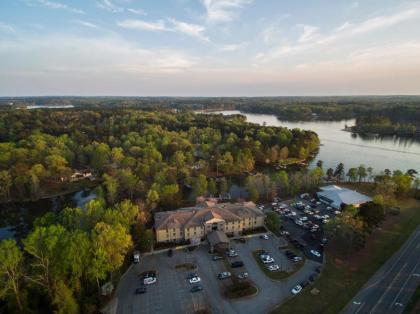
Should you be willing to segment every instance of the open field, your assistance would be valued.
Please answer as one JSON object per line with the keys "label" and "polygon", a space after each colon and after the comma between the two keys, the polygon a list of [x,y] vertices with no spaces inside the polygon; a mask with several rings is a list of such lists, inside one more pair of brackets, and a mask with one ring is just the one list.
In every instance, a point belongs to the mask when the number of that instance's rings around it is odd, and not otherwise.
{"label": "open field", "polygon": [[321,277],[316,281],[314,285],[320,292],[317,296],[311,295],[309,290],[305,290],[302,294],[297,297],[290,300],[272,311],[273,314],[290,313],[338,313],[359,290],[363,285],[390,256],[392,256],[411,234],[420,222],[420,202],[413,199],[400,201],[398,205],[401,209],[401,214],[397,216],[388,217],[381,229],[375,230],[369,239],[364,249],[354,254],[348,264],[337,257],[334,251],[327,251],[327,262]]}

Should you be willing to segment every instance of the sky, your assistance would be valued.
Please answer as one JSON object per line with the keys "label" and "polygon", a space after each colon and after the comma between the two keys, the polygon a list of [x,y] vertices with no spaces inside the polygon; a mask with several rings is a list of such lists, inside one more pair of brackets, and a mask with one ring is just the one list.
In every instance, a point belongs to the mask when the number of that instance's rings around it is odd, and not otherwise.
{"label": "sky", "polygon": [[420,94],[420,0],[223,0],[0,0],[0,96],[40,96],[53,95],[110,96],[249,96],[360,95]]}

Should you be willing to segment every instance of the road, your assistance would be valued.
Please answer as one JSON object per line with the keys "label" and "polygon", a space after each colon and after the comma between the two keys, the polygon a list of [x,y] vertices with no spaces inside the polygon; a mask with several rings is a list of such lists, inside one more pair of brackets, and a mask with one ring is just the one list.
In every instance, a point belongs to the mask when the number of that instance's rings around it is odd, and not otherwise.
{"label": "road", "polygon": [[390,313],[395,314],[402,313],[406,305],[409,301],[416,288],[420,283],[420,225],[406,242],[377,272],[367,283],[343,310],[341,314],[360,314],[364,313],[375,314],[385,314]]}

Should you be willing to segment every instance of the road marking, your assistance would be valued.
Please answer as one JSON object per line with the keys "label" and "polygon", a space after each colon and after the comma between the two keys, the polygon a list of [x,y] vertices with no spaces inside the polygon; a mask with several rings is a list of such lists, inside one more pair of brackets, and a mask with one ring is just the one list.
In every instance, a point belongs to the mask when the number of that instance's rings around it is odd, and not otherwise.
{"label": "road marking", "polygon": [[[405,253],[410,247],[412,242],[417,239],[417,237],[420,231],[420,226],[419,226],[407,242],[403,244],[403,248],[404,247],[402,251],[398,251],[389,259],[391,260],[396,254],[400,254],[399,255],[397,259],[391,266],[383,275],[382,277],[375,282],[363,289],[368,289],[376,285],[386,277],[399,262],[402,257]],[[380,271],[381,269],[377,270]]]}
{"label": "road marking", "polygon": [[379,300],[378,301],[375,305],[370,312],[370,313],[374,313],[375,310],[380,303],[382,303],[382,300],[387,293],[392,287],[394,283],[398,278],[403,271],[403,269],[409,264],[405,263],[403,267],[401,269],[396,275],[393,279],[391,283],[390,283],[388,287],[385,291],[381,296]]}
{"label": "road marking", "polygon": [[[399,291],[399,292],[392,302],[390,307],[393,307],[391,306],[395,303],[396,304],[399,302],[395,302],[398,298],[400,295],[404,290],[410,278],[411,280],[412,276],[413,275],[408,275],[407,278],[404,283],[402,287]],[[416,270],[418,265],[419,265],[420,261],[418,261],[413,269],[414,271]]]}

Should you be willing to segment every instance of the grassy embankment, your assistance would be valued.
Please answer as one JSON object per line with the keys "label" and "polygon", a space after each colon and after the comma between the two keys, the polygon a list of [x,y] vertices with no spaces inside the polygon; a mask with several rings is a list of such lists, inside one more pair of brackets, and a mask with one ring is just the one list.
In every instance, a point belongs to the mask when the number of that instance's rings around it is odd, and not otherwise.
{"label": "grassy embankment", "polygon": [[[350,260],[345,262],[333,251],[327,249],[327,260],[326,265],[319,279],[311,287],[304,290],[301,295],[295,297],[273,310],[271,314],[294,313],[321,313],[329,314],[338,313],[362,287],[367,280],[395,253],[408,238],[420,223],[420,201],[412,199],[407,199],[397,202],[401,210],[400,216],[389,216],[383,224],[381,228],[374,231],[368,239],[365,247],[360,251],[353,254]],[[369,193],[369,187],[365,186],[350,186],[366,193]],[[309,292],[316,287],[319,291],[319,295],[313,295]]]}

